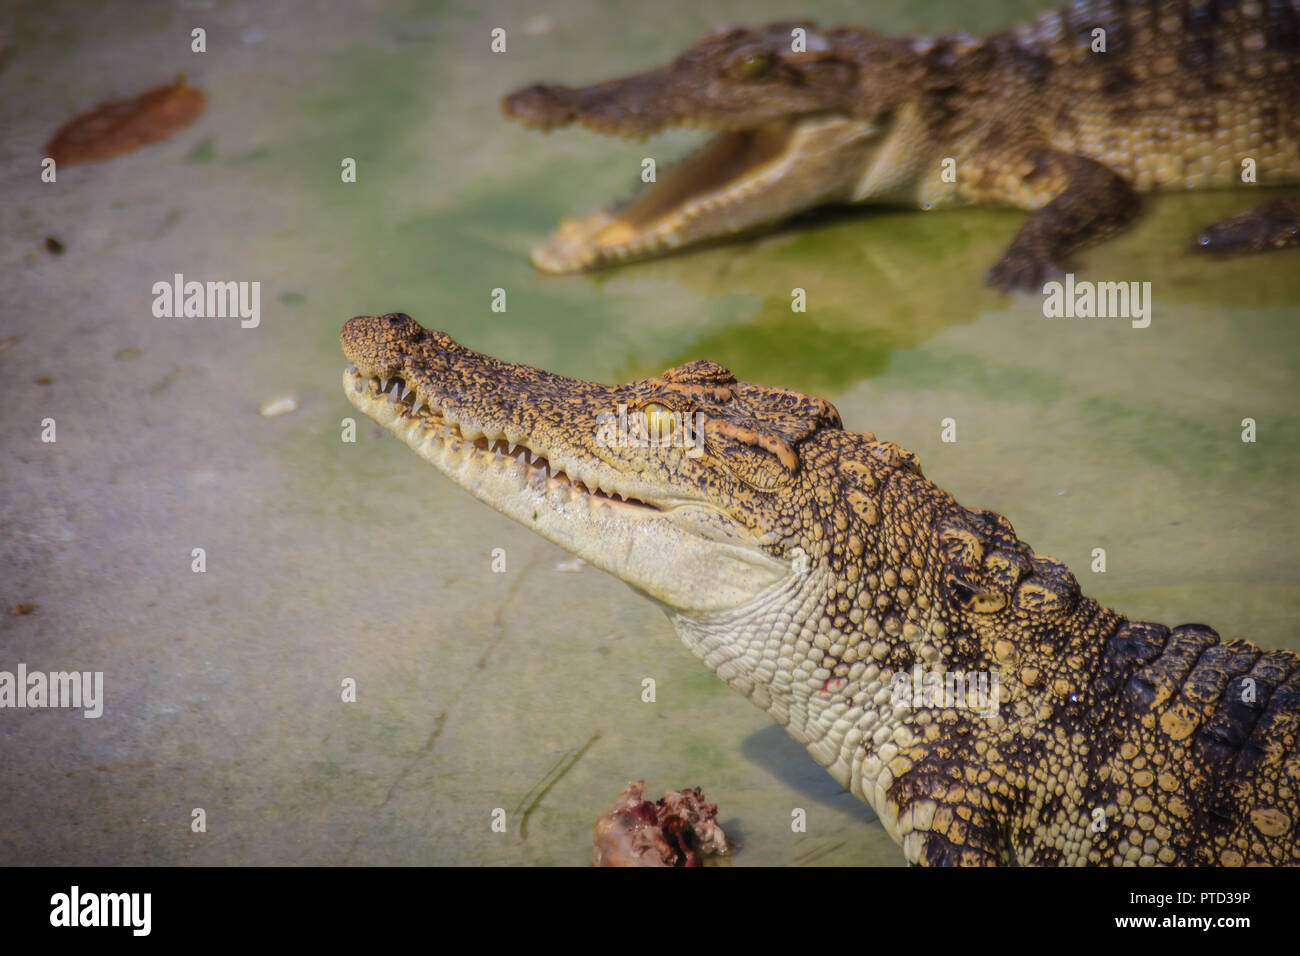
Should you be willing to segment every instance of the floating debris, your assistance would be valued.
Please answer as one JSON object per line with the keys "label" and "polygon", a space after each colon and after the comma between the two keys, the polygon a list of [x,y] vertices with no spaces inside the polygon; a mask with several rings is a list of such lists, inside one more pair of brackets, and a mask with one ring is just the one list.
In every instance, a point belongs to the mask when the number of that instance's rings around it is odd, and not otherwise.
{"label": "floating debris", "polygon": [[260,414],[265,417],[273,417],[292,412],[298,408],[296,400],[293,396],[282,396],[270,400],[263,404],[260,410]]}
{"label": "floating debris", "polygon": [[47,375],[42,375],[34,378],[33,380],[35,384],[43,386],[52,384],[53,378]]}
{"label": "floating debris", "polygon": [[644,799],[644,781],[629,782],[611,811],[598,819],[594,827],[593,866],[646,867],[701,866],[701,855],[726,855],[731,849],[728,838],[717,822],[717,806],[706,802],[701,787],[669,792],[655,804]]}
{"label": "floating debris", "polygon": [[48,252],[55,255],[61,255],[65,250],[65,244],[57,238],[52,236],[47,236],[45,240],[45,247]]}
{"label": "floating debris", "polygon": [[22,616],[32,613],[37,609],[38,605],[34,603],[22,603],[16,604],[8,608],[8,614],[16,616]]}
{"label": "floating debris", "polygon": [[559,572],[563,572],[574,573],[581,572],[586,565],[585,559],[579,557],[575,557],[569,560],[557,562],[554,569]]}
{"label": "floating debris", "polygon": [[0,353],[2,353],[10,348],[20,340],[20,335],[15,334],[6,337],[0,340]]}
{"label": "floating debris", "polygon": [[161,380],[150,388],[150,394],[155,395],[160,394],[172,384],[190,372],[192,367],[189,363],[176,367]]}
{"label": "floating debris", "polygon": [[151,89],[131,99],[106,102],[64,123],[46,145],[44,153],[58,164],[90,163],[112,158],[166,138],[177,130],[189,125],[205,109],[206,99],[203,93],[187,84],[183,74],[173,83]]}

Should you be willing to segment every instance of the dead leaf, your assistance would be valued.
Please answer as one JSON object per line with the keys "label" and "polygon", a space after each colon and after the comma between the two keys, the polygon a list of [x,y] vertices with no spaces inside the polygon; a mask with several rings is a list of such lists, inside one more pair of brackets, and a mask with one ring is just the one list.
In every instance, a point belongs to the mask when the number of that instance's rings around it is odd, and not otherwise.
{"label": "dead leaf", "polygon": [[173,83],[151,89],[131,99],[106,102],[70,120],[61,127],[45,146],[45,153],[59,164],[90,163],[112,158],[166,138],[177,130],[189,125],[205,109],[206,99],[203,93],[187,84],[183,74]]}

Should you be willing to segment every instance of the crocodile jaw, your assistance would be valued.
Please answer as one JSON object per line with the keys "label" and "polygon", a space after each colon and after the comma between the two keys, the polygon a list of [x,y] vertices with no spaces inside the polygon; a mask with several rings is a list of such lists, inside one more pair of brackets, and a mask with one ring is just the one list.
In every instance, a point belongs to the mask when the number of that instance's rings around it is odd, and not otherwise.
{"label": "crocodile jaw", "polygon": [[660,182],[650,184],[628,203],[578,219],[568,219],[531,255],[534,266],[547,273],[566,273],[663,254],[678,248],[771,226],[806,210],[851,199],[856,181],[870,165],[880,139],[880,130],[873,122],[829,114],[816,114],[752,129],[723,131],[703,148],[663,173]]}
{"label": "crocodile jaw", "polygon": [[427,397],[412,392],[402,399],[403,384],[397,379],[385,382],[351,366],[342,374],[345,393],[356,408],[387,429],[450,479],[488,505],[683,615],[710,614],[744,605],[791,576],[791,563],[766,554],[737,522],[703,504],[664,501],[658,505],[619,495],[617,489],[591,491],[581,479],[573,480],[568,475],[582,473],[572,463],[551,460],[526,444],[528,436],[518,441],[455,419],[446,409],[427,406]]}

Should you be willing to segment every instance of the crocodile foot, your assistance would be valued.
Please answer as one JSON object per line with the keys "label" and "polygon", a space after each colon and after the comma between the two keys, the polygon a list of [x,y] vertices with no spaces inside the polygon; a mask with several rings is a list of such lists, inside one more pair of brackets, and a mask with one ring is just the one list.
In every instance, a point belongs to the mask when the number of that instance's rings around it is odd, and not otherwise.
{"label": "crocodile foot", "polygon": [[1225,254],[1250,253],[1300,244],[1300,199],[1270,201],[1209,225],[1198,232],[1190,246],[1190,250]]}
{"label": "crocodile foot", "polygon": [[1046,281],[1064,274],[1064,270],[1052,257],[1017,248],[1014,244],[986,273],[986,282],[1006,292],[1039,292]]}

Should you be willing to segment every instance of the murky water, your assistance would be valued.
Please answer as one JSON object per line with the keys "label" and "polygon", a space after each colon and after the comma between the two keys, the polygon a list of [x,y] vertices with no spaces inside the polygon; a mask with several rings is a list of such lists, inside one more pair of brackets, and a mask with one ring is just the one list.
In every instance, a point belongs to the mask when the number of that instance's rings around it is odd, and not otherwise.
{"label": "murky water", "polygon": [[[1088,593],[1138,618],[1202,622],[1269,647],[1300,647],[1297,512],[1300,259],[1286,254],[1217,263],[1181,254],[1193,229],[1261,197],[1229,193],[1158,198],[1137,229],[1078,257],[1084,275],[1153,282],[1153,321],[1044,319],[1039,299],[1001,297],[980,280],[1024,217],[1015,211],[874,212],[818,217],[767,237],[591,276],[545,277],[531,270],[525,252],[561,218],[625,193],[646,154],[672,158],[696,140],[684,134],[633,144],[575,131],[544,137],[502,121],[495,102],[508,89],[535,80],[587,81],[665,60],[711,24],[789,15],[789,4],[728,5],[554,4],[521,12],[478,4],[372,4],[365,15],[252,4],[176,8],[167,18],[68,6],[58,21],[17,6],[0,77],[0,164],[7,220],[0,248],[6,300],[0,318],[5,393],[0,481],[0,601],[36,610],[0,616],[0,668],[104,670],[107,705],[98,721],[56,710],[0,712],[0,767],[11,793],[0,809],[0,860],[9,863],[570,863],[589,859],[591,824],[632,778],[655,790],[702,785],[743,847],[734,864],[900,864],[901,856],[872,817],[776,726],[693,660],[652,605],[600,572],[560,570],[569,556],[469,498],[368,422],[344,445],[338,326],[353,313],[402,310],[479,350],[589,379],[622,380],[704,356],[749,380],[796,387],[834,400],[846,423],[917,450],[927,474],[966,504],[1001,510],[1033,546],[1070,564]],[[40,143],[72,112],[168,80],[181,69],[210,96],[208,113],[164,145],[38,182]],[[262,324],[154,318],[149,288],[174,275],[262,282]],[[884,30],[999,27],[1041,6],[875,3],[871,22]],[[803,4],[826,23],[862,20],[860,3]],[[297,398],[295,413],[263,419],[258,407],[281,393]],[[207,54],[188,51],[189,29],[201,21],[210,32]],[[508,53],[488,53],[488,30],[507,28]],[[38,440],[44,417],[57,419],[57,443]],[[808,810],[808,832],[790,832],[794,807]],[[344,157],[357,160],[357,183],[339,182]],[[790,311],[792,288],[807,290],[808,312]],[[507,290],[507,312],[490,312],[491,289]],[[490,573],[492,549],[505,549],[507,573]],[[643,678],[656,679],[658,702],[641,703]],[[207,833],[191,832],[193,809],[207,811]],[[1257,422],[1258,441],[1242,443],[1242,419]],[[1094,548],[1106,549],[1106,573],[1091,573]],[[943,419],[956,420],[957,442],[940,441]],[[192,548],[205,549],[206,572],[192,572]],[[47,234],[66,243],[61,257],[43,250]],[[340,701],[346,679],[357,682],[357,703]]]}

